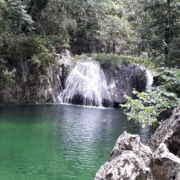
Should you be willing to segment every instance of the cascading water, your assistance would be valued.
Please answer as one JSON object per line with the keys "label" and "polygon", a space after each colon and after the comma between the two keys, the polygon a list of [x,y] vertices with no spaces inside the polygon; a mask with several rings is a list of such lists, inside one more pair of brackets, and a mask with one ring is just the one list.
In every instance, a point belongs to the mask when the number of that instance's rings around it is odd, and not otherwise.
{"label": "cascading water", "polygon": [[150,70],[146,69],[146,88],[151,87],[153,83],[153,78],[152,74]]}
{"label": "cascading water", "polygon": [[[151,87],[153,83],[153,79],[152,72],[150,70],[143,66],[138,64],[135,65],[140,69],[140,70],[145,72],[146,82],[146,88]],[[132,64],[134,64],[133,62]]]}
{"label": "cascading water", "polygon": [[81,60],[76,62],[74,67],[70,73],[66,81],[65,88],[60,94],[58,97],[60,103],[65,103],[78,104],[82,105],[91,106],[99,106],[97,107],[106,106],[111,106],[112,102],[111,97],[109,94],[105,75],[101,67],[97,61],[90,60],[86,61]]}

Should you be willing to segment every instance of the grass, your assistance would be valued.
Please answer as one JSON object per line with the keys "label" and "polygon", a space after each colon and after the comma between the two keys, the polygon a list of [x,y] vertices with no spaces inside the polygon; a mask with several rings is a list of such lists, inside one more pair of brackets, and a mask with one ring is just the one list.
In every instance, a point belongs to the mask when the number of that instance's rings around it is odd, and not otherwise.
{"label": "grass", "polygon": [[102,67],[107,68],[113,69],[112,70],[116,68],[118,64],[121,65],[126,66],[131,63],[136,63],[144,66],[148,66],[149,69],[154,70],[156,69],[156,65],[153,61],[152,63],[149,58],[145,57],[137,57],[124,55],[106,54],[83,54],[78,56],[77,57],[76,55],[74,59],[76,60],[80,59],[85,60],[89,57],[93,57],[92,58],[100,63]]}
{"label": "grass", "polygon": [[118,64],[122,65],[126,65],[130,63],[130,59],[128,58],[122,58],[122,56],[120,56],[113,54],[83,54],[79,56],[76,56],[75,59],[76,60],[80,59],[85,60],[89,57],[91,57],[95,60],[99,62],[103,67],[114,67],[118,65]]}

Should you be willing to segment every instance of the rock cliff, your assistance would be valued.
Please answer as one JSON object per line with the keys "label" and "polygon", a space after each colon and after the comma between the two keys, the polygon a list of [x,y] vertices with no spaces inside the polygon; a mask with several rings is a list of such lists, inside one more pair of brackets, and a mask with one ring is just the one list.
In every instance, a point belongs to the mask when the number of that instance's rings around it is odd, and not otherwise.
{"label": "rock cliff", "polygon": [[107,67],[105,68],[96,61],[91,58],[83,60],[74,60],[71,56],[69,51],[65,50],[62,54],[57,54],[56,63],[48,66],[45,70],[44,74],[41,73],[35,68],[29,66],[28,61],[20,61],[19,66],[13,81],[6,82],[3,89],[0,89],[0,104],[25,104],[48,103],[56,102],[65,103],[85,105],[94,106],[104,106],[108,107],[110,106],[119,107],[119,104],[124,102],[123,94],[125,93],[131,97],[133,88],[141,92],[145,90],[150,76],[148,76],[146,68],[140,65],[136,64],[131,64],[123,65],[117,64],[113,71],[111,67]]}
{"label": "rock cliff", "polygon": [[180,106],[173,111],[172,116],[161,124],[151,138],[149,142],[149,146],[142,144],[138,135],[132,135],[125,132],[119,137],[110,155],[110,161],[105,163],[96,174],[95,180],[180,180]]}
{"label": "rock cliff", "polygon": [[111,68],[104,68],[104,70],[106,77],[109,91],[112,98],[115,104],[119,105],[119,103],[123,103],[125,101],[124,100],[123,96],[125,92],[127,95],[132,97],[132,93],[133,89],[135,89],[140,92],[144,91],[146,89],[146,85],[148,80],[148,78],[146,74],[146,68],[137,64],[133,64],[133,63],[125,66],[119,65],[117,65],[116,70],[115,68],[113,72],[109,69]]}
{"label": "rock cliff", "polygon": [[57,97],[64,87],[64,82],[69,72],[68,71],[72,58],[69,52],[65,50],[65,52],[61,54],[57,54],[56,62],[57,63],[53,65],[49,65],[49,66],[46,70],[46,74],[42,74],[35,69],[34,70],[31,66],[31,69],[27,61],[26,62],[20,61],[20,63],[19,68],[13,81],[5,82],[4,88],[0,91],[0,105],[17,104],[29,104],[44,103],[55,102],[57,99]]}

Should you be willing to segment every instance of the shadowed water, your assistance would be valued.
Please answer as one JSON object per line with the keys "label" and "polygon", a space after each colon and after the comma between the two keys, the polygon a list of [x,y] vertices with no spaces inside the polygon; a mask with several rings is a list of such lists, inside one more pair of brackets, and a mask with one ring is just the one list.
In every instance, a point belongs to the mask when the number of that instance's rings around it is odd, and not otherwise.
{"label": "shadowed water", "polygon": [[127,121],[125,116],[121,110],[113,109],[104,109],[88,108],[76,106],[54,105],[42,105],[40,106],[24,106],[0,108],[0,179],[3,180],[81,180],[87,180],[94,179],[96,173],[101,165],[107,160],[108,162],[109,154],[113,147],[115,142],[120,134],[125,130],[131,133],[139,133],[145,143],[153,130],[148,128],[144,129],[130,121]]}

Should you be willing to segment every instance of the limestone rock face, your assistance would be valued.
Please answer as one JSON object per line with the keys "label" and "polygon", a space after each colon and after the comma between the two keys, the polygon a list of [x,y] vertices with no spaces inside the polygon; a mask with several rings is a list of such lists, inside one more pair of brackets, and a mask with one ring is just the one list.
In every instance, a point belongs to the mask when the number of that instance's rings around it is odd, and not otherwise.
{"label": "limestone rock face", "polygon": [[114,147],[110,155],[110,161],[114,159],[120,155],[123,153],[121,152],[130,151],[131,151],[137,155],[141,158],[144,159],[146,164],[149,164],[149,159],[150,159],[152,154],[150,148],[142,143],[141,143],[139,135],[132,135],[128,133],[125,131],[118,139],[116,142]]}
{"label": "limestone rock face", "polygon": [[71,63],[70,72],[66,80],[62,91],[59,93],[58,100],[61,103],[77,104],[81,105],[92,106],[110,106],[119,107],[119,104],[125,101],[123,97],[125,92],[128,96],[133,96],[132,92],[134,88],[141,92],[145,90],[147,86],[152,85],[153,79],[151,73],[144,67],[140,65],[132,63],[127,65],[116,64],[112,69],[112,67],[108,67],[94,60],[90,57],[85,58],[87,59],[81,60],[77,60]]}
{"label": "limestone rock face", "polygon": [[96,175],[95,180],[180,180],[180,106],[174,110],[171,117],[165,121],[159,126],[154,134],[151,138],[149,142],[149,147],[142,144],[138,135],[132,135],[125,132],[119,137],[110,155],[110,162],[106,162],[99,170]]}
{"label": "limestone rock face", "polygon": [[123,65],[117,65],[117,67],[113,70],[112,70],[109,68],[103,68],[103,69],[105,73],[110,94],[114,102],[116,102],[118,105],[119,107],[119,103],[123,103],[125,101],[123,97],[125,92],[128,96],[132,97],[133,96],[132,92],[134,88],[140,92],[144,91],[146,88],[146,84],[148,84],[148,78],[146,72],[146,68],[137,64],[131,63],[133,64]]}
{"label": "limestone rock face", "polygon": [[154,152],[160,144],[163,143],[166,145],[170,152],[171,152],[179,157],[180,157],[180,106],[174,110],[170,118],[165,121],[158,127],[156,131],[152,136],[149,142],[149,145]]}
{"label": "limestone rock face", "polygon": [[48,77],[47,75],[49,82],[49,87],[51,87],[52,91],[51,90],[51,95],[53,99],[52,103],[57,101],[57,98],[60,93],[65,87],[65,82],[69,74],[70,69],[72,62],[72,58],[69,51],[65,51],[63,54],[59,54],[56,61],[56,66],[51,65],[48,69]]}
{"label": "limestone rock face", "polygon": [[56,65],[50,65],[45,69],[46,73],[44,75],[35,70],[31,68],[28,62],[20,61],[20,70],[19,76],[15,77],[14,81],[6,82],[3,90],[0,90],[0,105],[9,104],[28,104],[45,103],[56,102],[57,98],[57,97],[64,87],[63,87],[67,76],[69,72],[68,72],[70,64],[71,64],[72,58],[69,51],[65,50],[62,54],[57,54],[56,63]]}
{"label": "limestone rock face", "polygon": [[161,180],[170,180],[175,177],[178,176],[178,172],[180,172],[180,159],[178,157],[171,153],[169,151],[164,143],[161,143],[158,148],[157,148],[153,154],[152,163],[151,170],[152,168],[152,173],[154,176],[155,177]]}
{"label": "limestone rock face", "polygon": [[150,161],[152,154],[150,148],[144,145],[140,142],[140,137],[137,135],[132,135],[125,132],[124,132],[118,139],[113,150],[112,151],[110,155],[110,162],[106,162],[100,169],[97,173],[95,179],[96,180],[135,180],[146,179],[148,174],[150,173],[150,169],[149,167]]}
{"label": "limestone rock face", "polygon": [[180,106],[174,110],[171,117],[165,121],[164,121],[162,125],[160,125],[154,134],[151,138],[149,142],[149,146],[150,146],[153,152],[152,165],[152,172],[155,177],[161,180],[170,180],[174,178],[180,180],[180,151]]}

